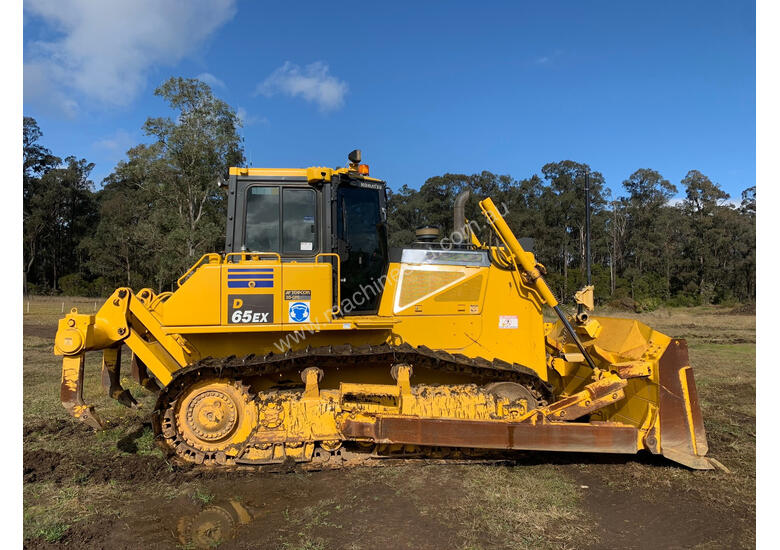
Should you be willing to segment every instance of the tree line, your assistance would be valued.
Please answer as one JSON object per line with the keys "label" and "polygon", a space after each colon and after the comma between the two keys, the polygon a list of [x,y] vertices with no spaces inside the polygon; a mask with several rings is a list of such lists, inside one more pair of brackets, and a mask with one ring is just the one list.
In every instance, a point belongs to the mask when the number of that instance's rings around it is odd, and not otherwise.
{"label": "tree line", "polygon": [[[543,165],[540,172],[520,180],[486,171],[474,175],[448,174],[428,178],[418,191],[405,185],[389,195],[388,212],[391,247],[412,243],[417,226],[437,225],[445,236],[452,231],[452,210],[456,195],[467,187],[473,194],[466,208],[466,218],[482,223],[477,200],[489,196],[506,211],[506,220],[518,236],[534,238],[534,255],[547,267],[549,284],[560,297],[568,297],[585,282],[585,176],[589,183],[592,209],[591,236],[593,275],[598,301],[627,300],[647,309],[663,303],[686,305],[755,300],[755,186],[745,189],[737,206],[719,186],[699,171],[691,170],[677,186],[652,169],[638,169],[622,182],[622,195],[614,199],[601,174],[584,164],[567,160]],[[30,293],[105,296],[118,286],[172,290],[177,280],[201,254],[224,249],[226,195],[215,183],[232,166],[242,165],[245,159],[236,110],[214,95],[208,85],[195,79],[171,78],[154,91],[174,110],[175,117],[149,117],[142,128],[150,141],[131,148],[97,190],[90,176],[95,164],[74,156],[58,157],[40,143],[43,133],[33,118],[23,117],[23,222],[25,291]],[[680,201],[670,202],[679,190],[686,196]],[[480,239],[490,238],[483,223]]]}
{"label": "tree line", "polygon": [[[404,186],[391,196],[389,208],[391,247],[414,240],[414,227],[428,224],[439,227],[445,235],[453,230],[452,211],[456,195],[468,188],[476,198],[491,197],[501,208],[509,225],[518,237],[532,237],[536,259],[546,266],[548,283],[556,294],[566,299],[585,284],[585,185],[587,176],[591,202],[591,244],[592,276],[597,300],[603,302],[621,300],[640,308],[652,309],[664,302],[672,306],[755,301],[755,185],[744,190],[739,207],[728,201],[729,195],[700,171],[692,170],[679,182],[684,199],[671,201],[679,189],[657,171],[645,168],[636,170],[621,183],[625,195],[613,198],[602,174],[585,164],[566,160],[542,165],[541,172],[521,180],[485,171],[475,175],[447,174],[430,178],[417,190]],[[475,200],[466,204],[466,218],[482,224],[478,237],[483,241],[492,237]]]}

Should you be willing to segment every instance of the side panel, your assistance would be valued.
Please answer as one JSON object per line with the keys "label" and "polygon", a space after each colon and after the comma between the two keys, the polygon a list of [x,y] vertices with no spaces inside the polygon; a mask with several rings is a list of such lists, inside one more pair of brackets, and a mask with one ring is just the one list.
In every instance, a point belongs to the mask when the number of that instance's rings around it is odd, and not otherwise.
{"label": "side panel", "polygon": [[453,265],[426,265],[391,263],[380,309],[380,316],[397,316],[401,321],[394,328],[394,337],[398,341],[491,360],[495,358],[523,365],[536,371],[542,379],[547,380],[547,374],[543,319],[540,305],[534,293],[523,286],[517,287],[510,272],[493,267],[477,267]]}
{"label": "side panel", "polygon": [[510,272],[492,266],[489,270],[489,281],[485,294],[482,317],[482,328],[479,340],[465,353],[482,356],[488,359],[498,358],[505,361],[519,363],[534,370],[545,381],[548,377],[544,331],[544,322],[541,306],[535,294],[526,287],[516,285]]}
{"label": "side panel", "polygon": [[222,267],[218,265],[204,265],[199,268],[164,302],[162,310],[162,324],[169,326],[203,326],[220,325],[220,294]]}
{"label": "side panel", "polygon": [[496,351],[481,346],[474,342],[481,342],[482,323],[479,315],[428,315],[416,317],[412,316],[406,317],[393,328],[393,344],[407,343],[414,346],[422,345],[433,349],[441,349],[451,353],[460,353],[473,357],[478,356],[487,359],[498,357],[511,363],[514,359],[494,353]]}
{"label": "side panel", "polygon": [[300,324],[329,322],[331,317],[330,313],[333,307],[332,294],[332,266],[328,263],[287,263],[282,266],[282,314],[281,321],[288,329]]}

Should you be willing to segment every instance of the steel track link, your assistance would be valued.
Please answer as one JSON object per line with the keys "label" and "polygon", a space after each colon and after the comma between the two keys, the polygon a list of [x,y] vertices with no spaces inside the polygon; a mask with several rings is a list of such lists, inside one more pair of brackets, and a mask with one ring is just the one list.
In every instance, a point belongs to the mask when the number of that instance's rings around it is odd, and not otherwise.
{"label": "steel track link", "polygon": [[[519,364],[513,364],[497,359],[490,361],[483,358],[473,358],[460,354],[454,354],[421,346],[414,347],[408,344],[394,345],[386,344],[355,347],[348,345],[309,347],[280,354],[269,353],[263,356],[251,354],[241,358],[231,356],[221,359],[207,357],[175,373],[172,381],[160,391],[152,417],[152,424],[156,440],[169,452],[197,464],[224,464],[224,453],[206,453],[189,445],[178,433],[172,436],[169,428],[167,436],[163,431],[164,421],[170,423],[177,400],[192,384],[207,377],[226,378],[239,381],[246,378],[301,371],[308,367],[318,367],[326,371],[331,367],[343,369],[358,365],[368,360],[388,364],[405,363],[417,368],[426,368],[470,376],[481,383],[505,381],[516,382],[530,388],[542,407],[552,399],[552,386],[540,379],[532,369]],[[366,453],[366,460],[386,458]],[[419,459],[419,452],[414,455]]]}

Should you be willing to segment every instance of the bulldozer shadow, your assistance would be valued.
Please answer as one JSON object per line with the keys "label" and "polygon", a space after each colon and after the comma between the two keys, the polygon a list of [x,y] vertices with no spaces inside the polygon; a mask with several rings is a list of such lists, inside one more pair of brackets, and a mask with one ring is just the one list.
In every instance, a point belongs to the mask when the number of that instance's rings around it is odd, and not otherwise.
{"label": "bulldozer shadow", "polygon": [[139,451],[138,440],[142,438],[146,432],[152,433],[152,426],[150,422],[146,422],[135,426],[135,429],[130,428],[125,435],[117,441],[116,448],[120,451],[130,454],[138,454]]}
{"label": "bulldozer shadow", "polygon": [[536,451],[519,453],[506,460],[508,465],[517,466],[532,466],[548,464],[563,465],[624,465],[635,464],[656,467],[671,467],[682,470],[690,470],[690,468],[672,461],[660,455],[655,455],[644,450],[634,455],[572,452],[573,453],[563,453]]}

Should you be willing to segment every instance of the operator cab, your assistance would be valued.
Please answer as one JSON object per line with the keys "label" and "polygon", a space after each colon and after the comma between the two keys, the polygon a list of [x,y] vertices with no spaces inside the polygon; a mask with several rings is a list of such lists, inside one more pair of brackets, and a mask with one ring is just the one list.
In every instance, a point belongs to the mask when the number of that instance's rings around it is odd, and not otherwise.
{"label": "operator cab", "polygon": [[[359,149],[349,154],[349,166],[345,168],[269,169],[231,168],[228,184],[228,204],[225,253],[253,253],[279,255],[282,262],[331,262],[334,266],[333,273],[334,307],[340,284],[341,310],[343,314],[375,314],[378,310],[382,286],[388,265],[385,182],[368,176],[368,165],[360,164],[361,156]],[[340,265],[340,281],[336,280],[336,260],[333,254],[338,254]]]}

